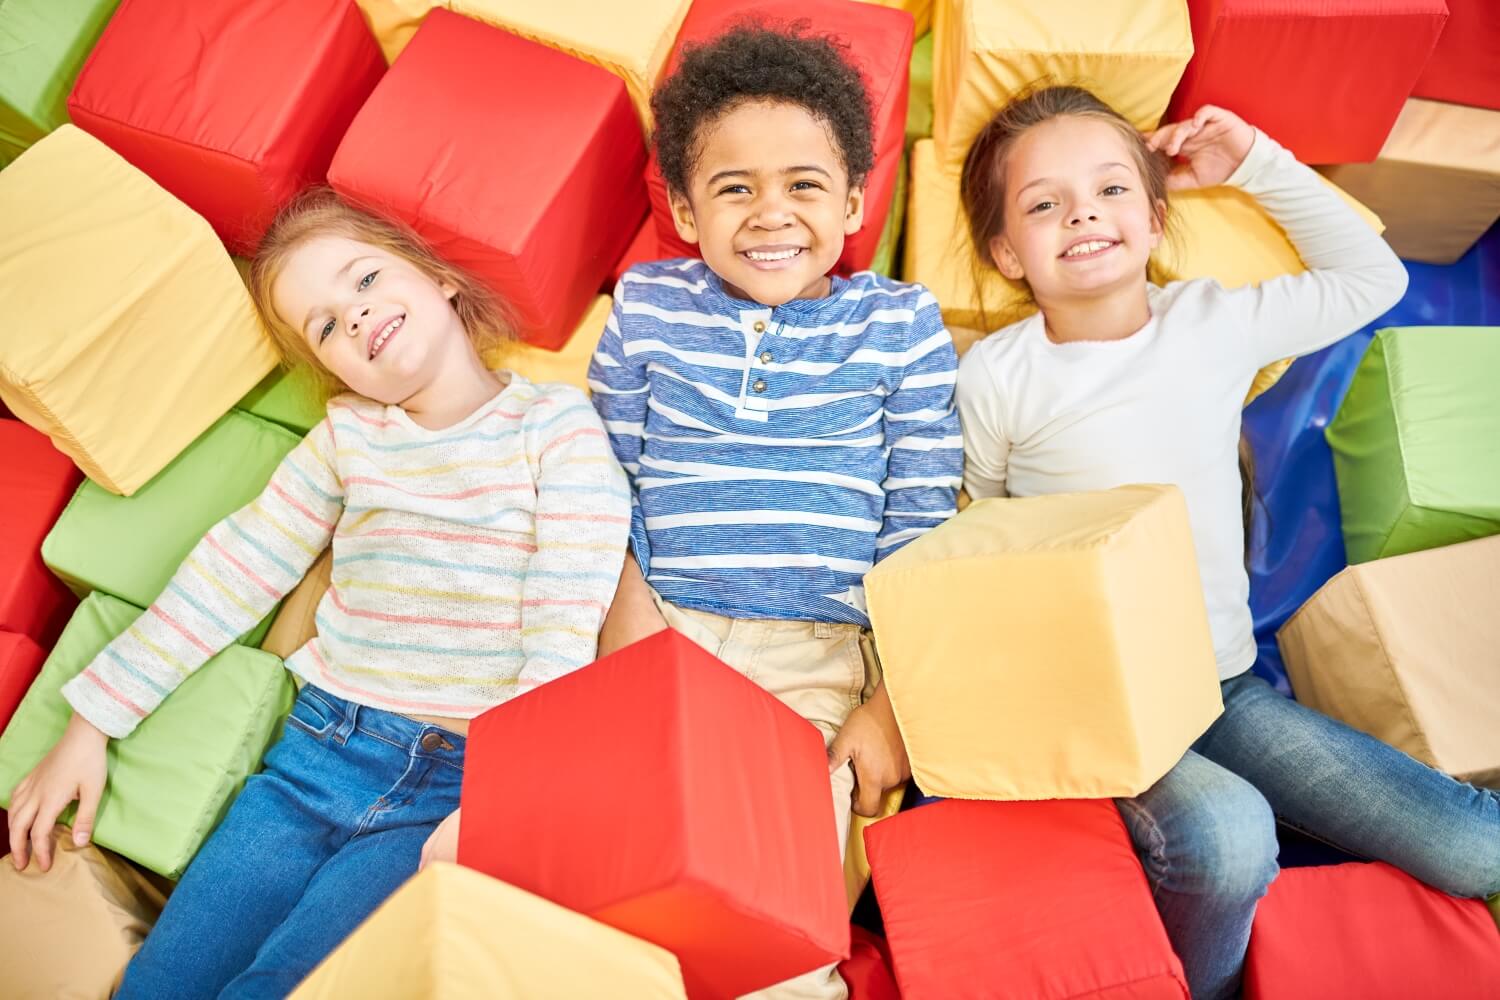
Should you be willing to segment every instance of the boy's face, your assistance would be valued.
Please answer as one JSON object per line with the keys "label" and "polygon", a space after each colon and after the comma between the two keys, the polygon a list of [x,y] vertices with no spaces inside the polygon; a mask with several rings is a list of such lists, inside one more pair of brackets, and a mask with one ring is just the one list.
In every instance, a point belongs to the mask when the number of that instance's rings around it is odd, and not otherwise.
{"label": "boy's face", "polygon": [[672,212],[677,231],[685,241],[698,244],[702,257],[733,295],[774,307],[793,299],[819,297],[828,293],[828,274],[842,253],[845,237],[859,231],[863,216],[864,187],[850,187],[845,166],[827,127],[799,105],[758,101],[740,105],[704,127],[686,195],[671,192]]}

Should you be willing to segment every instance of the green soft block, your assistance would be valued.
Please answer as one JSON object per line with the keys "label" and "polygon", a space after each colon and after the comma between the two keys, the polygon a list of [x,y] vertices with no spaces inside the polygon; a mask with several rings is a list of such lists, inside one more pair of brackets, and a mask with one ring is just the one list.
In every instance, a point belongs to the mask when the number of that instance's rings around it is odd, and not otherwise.
{"label": "green soft block", "polygon": [[1500,893],[1489,898],[1487,902],[1490,912],[1496,923],[1498,929],[1500,929]]}
{"label": "green soft block", "polygon": [[[81,596],[98,591],[143,608],[153,603],[188,554],[214,524],[254,499],[263,489],[279,463],[300,441],[298,434],[242,411],[230,410],[147,484],[129,498],[114,494],[85,479],[41,546],[44,563]],[[270,623],[267,619],[244,642],[257,645]]]}
{"label": "green soft block", "polygon": [[6,164],[68,119],[66,102],[76,78],[120,0],[0,0],[0,164]]}
{"label": "green soft block", "polygon": [[272,372],[237,404],[237,408],[288,429],[303,436],[325,418],[326,403],[321,396],[316,378],[309,367],[300,366],[289,371],[279,368]]}
{"label": "green soft block", "polygon": [[[294,698],[294,686],[279,657],[236,644],[213,658],[185,681],[126,738],[108,742],[108,781],[96,819],[94,842],[169,878],[177,878],[221,818],[280,730]],[[128,628],[141,613],[139,608],[96,592],[81,603],[0,739],[0,807],[9,807],[13,789],[61,737],[73,711],[60,692],[65,683],[84,670],[112,638]],[[72,822],[71,808],[62,821]]]}
{"label": "green soft block", "polygon": [[1348,393],[1326,432],[1336,472],[1347,558],[1350,564],[1443,546],[1500,533],[1500,328],[1460,327],[1413,327],[1378,330],[1355,374]]}
{"label": "green soft block", "polygon": [[892,277],[898,258],[898,249],[906,211],[909,171],[907,158],[903,156],[899,166],[896,186],[891,206],[870,266],[871,270],[888,277]]}
{"label": "green soft block", "polygon": [[918,140],[932,135],[934,111],[933,104],[933,54],[934,48],[933,33],[929,32],[916,41],[913,47],[909,73],[909,92],[905,142],[908,149]]}

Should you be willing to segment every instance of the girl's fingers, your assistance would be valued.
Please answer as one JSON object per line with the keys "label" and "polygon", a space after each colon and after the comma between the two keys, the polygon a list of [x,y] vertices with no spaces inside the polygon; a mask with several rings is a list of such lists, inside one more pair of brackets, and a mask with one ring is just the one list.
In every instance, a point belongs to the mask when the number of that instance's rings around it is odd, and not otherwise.
{"label": "girl's fingers", "polygon": [[25,869],[29,861],[28,843],[32,817],[35,812],[35,804],[29,801],[23,804],[13,803],[13,807],[8,817],[8,830],[9,846],[16,869],[20,871]]}

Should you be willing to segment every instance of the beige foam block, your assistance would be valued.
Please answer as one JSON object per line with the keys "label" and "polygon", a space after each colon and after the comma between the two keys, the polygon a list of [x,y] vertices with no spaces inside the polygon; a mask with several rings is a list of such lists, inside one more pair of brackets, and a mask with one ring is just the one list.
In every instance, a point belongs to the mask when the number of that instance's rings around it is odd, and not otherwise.
{"label": "beige foam block", "polygon": [[1071,0],[1061,5],[1055,0],[934,0],[934,136],[941,159],[956,171],[977,133],[1000,108],[1038,82],[1085,86],[1142,130],[1157,126],[1193,52],[1190,20],[1185,0]]}
{"label": "beige foam block", "polygon": [[233,263],[207,223],[98,140],[71,125],[63,125],[0,173],[0,398],[15,415],[45,433],[97,484],[127,496],[152,478],[271,370],[277,359]]}
{"label": "beige foam block", "polygon": [[603,331],[612,306],[611,296],[601,295],[596,298],[582,320],[561,350],[554,351],[518,342],[508,344],[485,355],[485,361],[495,367],[506,367],[521,374],[534,383],[559,382],[570,384],[588,392],[587,371]]}
{"label": "beige foam block", "polygon": [[1320,172],[1372,207],[1386,223],[1386,238],[1402,258],[1438,264],[1453,263],[1500,217],[1500,111],[1412,98],[1406,102],[1375,162],[1322,167]]}
{"label": "beige foam block", "polygon": [[957,798],[1014,800],[1135,796],[1164,775],[1222,711],[1213,649],[1184,500],[1176,487],[1144,485],[1090,493],[980,500],[877,565],[865,578],[866,596],[891,699],[918,786],[930,794]]}
{"label": "beige foam block", "polygon": [[1430,765],[1469,782],[1500,787],[1500,614],[1496,614],[1500,583],[1500,535],[1367,562],[1346,568],[1321,588],[1278,632],[1278,642],[1297,700],[1382,740]]}
{"label": "beige foam block", "polygon": [[285,660],[317,635],[315,617],[318,606],[331,584],[332,562],[332,549],[326,549],[313,564],[303,578],[282,603],[260,648]]}
{"label": "beige foam block", "polygon": [[343,1000],[348,997],[440,997],[444,1000],[573,1000],[586,997],[627,997],[642,1000],[679,1000],[685,996],[677,960],[670,952],[473,870],[437,862],[408,881],[327,958],[291,995],[296,1000]]}
{"label": "beige foam block", "polygon": [[127,964],[162,911],[171,884],[165,879],[145,873],[119,856],[95,846],[73,847],[69,828],[58,826],[54,831],[57,846],[50,871],[43,873],[34,858],[24,872],[16,872],[9,856],[0,861],[0,968],[5,969],[3,995],[11,1000],[54,1000],[60,998],[109,998]]}

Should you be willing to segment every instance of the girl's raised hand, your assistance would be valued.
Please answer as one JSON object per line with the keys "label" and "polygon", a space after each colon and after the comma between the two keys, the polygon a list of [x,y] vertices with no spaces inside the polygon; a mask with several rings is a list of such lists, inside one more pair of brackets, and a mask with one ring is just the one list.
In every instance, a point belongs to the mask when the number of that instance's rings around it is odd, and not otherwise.
{"label": "girl's raised hand", "polygon": [[1231,111],[1205,104],[1191,118],[1161,127],[1147,136],[1148,147],[1176,160],[1167,178],[1168,190],[1182,190],[1220,185],[1227,181],[1247,155],[1254,140],[1254,129]]}

